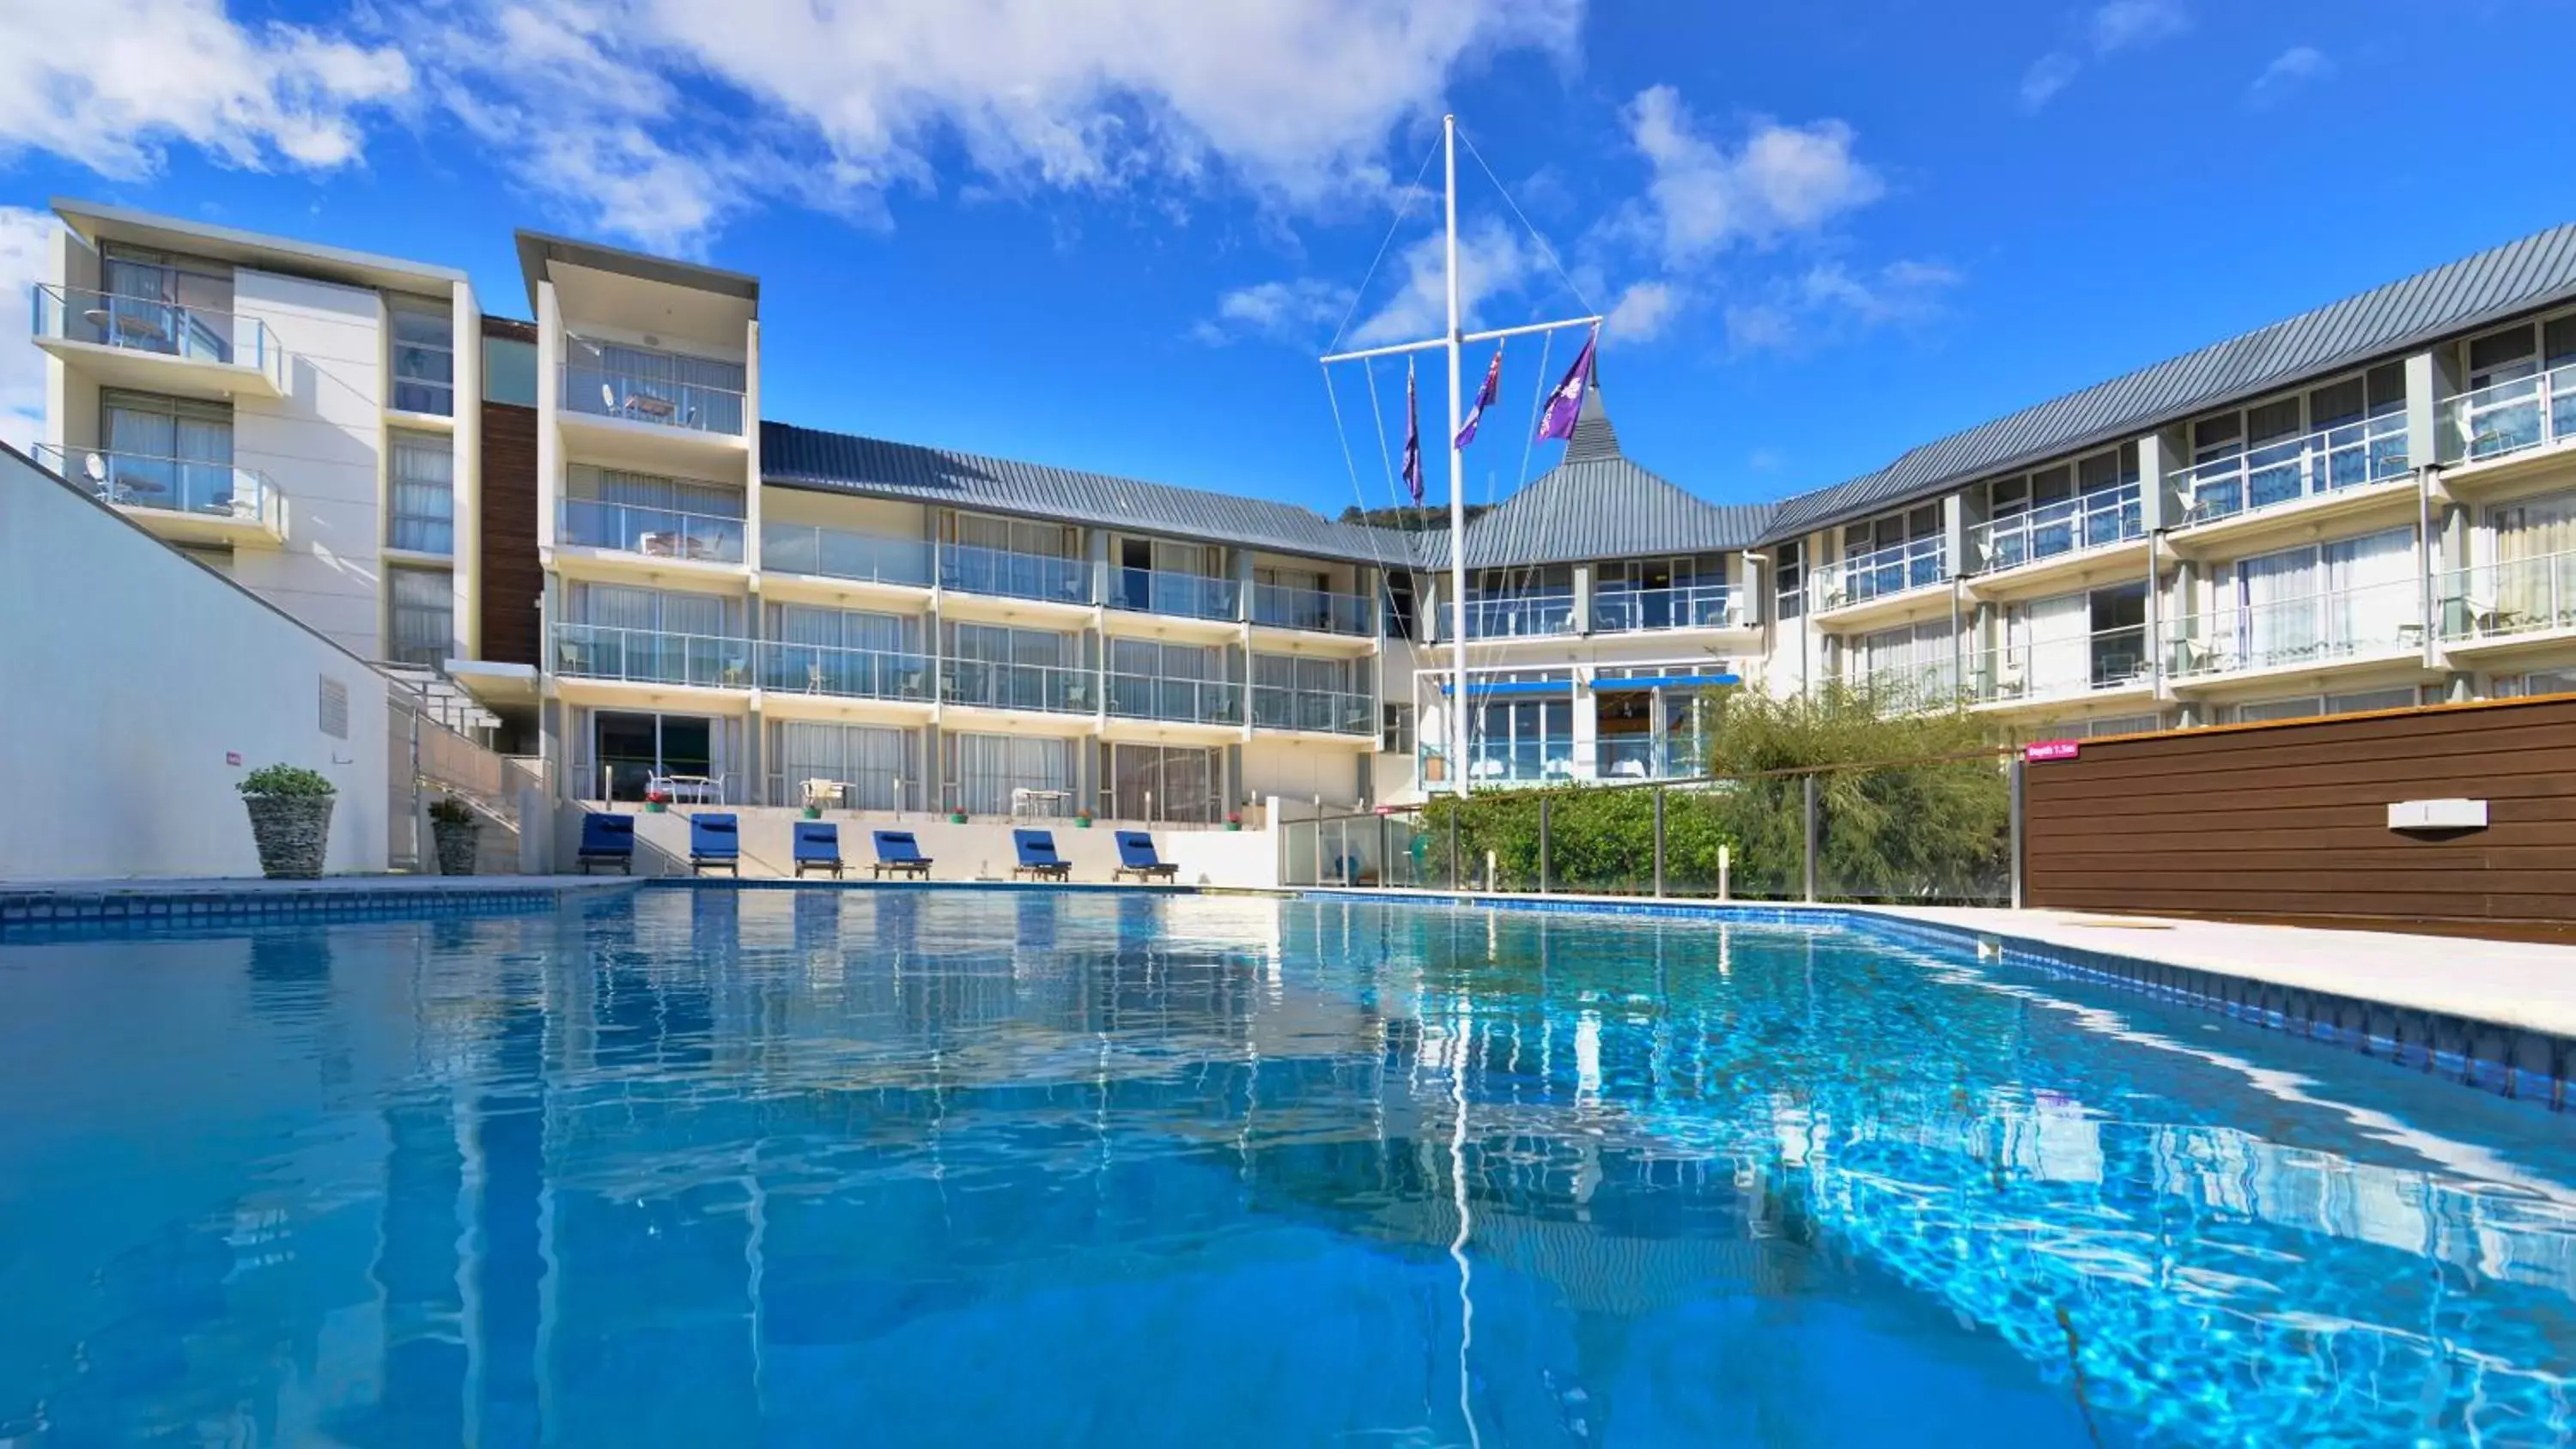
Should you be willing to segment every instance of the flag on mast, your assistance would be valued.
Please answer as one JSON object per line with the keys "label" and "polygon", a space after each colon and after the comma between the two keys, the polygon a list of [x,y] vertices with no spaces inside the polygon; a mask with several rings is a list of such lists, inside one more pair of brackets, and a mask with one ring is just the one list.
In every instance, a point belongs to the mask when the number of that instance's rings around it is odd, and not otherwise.
{"label": "flag on mast", "polygon": [[1596,323],[1577,357],[1563,379],[1548,397],[1537,439],[1571,439],[1585,395],[1595,380],[1595,352],[1599,329]]}
{"label": "flag on mast", "polygon": [[1469,414],[1465,419],[1453,441],[1453,449],[1462,450],[1474,440],[1483,412],[1497,399],[1499,385],[1499,372],[1503,354],[1503,342],[1497,341],[1495,351]]}
{"label": "flag on mast", "polygon": [[1424,483],[1420,449],[1414,363],[1408,358],[1406,415],[1407,423],[1403,456],[1402,475],[1415,505],[1420,506],[1424,497]]}

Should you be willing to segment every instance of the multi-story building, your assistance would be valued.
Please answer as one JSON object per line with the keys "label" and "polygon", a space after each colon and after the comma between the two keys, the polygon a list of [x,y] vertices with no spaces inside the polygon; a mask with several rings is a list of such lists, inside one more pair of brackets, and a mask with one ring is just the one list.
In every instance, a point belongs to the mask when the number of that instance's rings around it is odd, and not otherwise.
{"label": "multi-story building", "polygon": [[1271,795],[1348,807],[1467,785],[1689,777],[1726,688],[1747,681],[1790,692],[1840,680],[1906,705],[1971,708],[2020,734],[2101,734],[2576,687],[2576,225],[2525,239],[1914,449],[1880,471],[1777,503],[1714,505],[1628,458],[1595,392],[1559,465],[1467,528],[1467,759],[1452,761],[1448,535],[1357,526],[1291,506],[795,426],[761,416],[760,284],[739,274],[524,232],[518,242],[532,322],[483,315],[461,273],[67,202],[54,282],[37,288],[37,337],[51,372],[45,461],[359,652],[437,667],[549,760],[566,796],[799,803],[817,789],[852,807],[1207,821]]}

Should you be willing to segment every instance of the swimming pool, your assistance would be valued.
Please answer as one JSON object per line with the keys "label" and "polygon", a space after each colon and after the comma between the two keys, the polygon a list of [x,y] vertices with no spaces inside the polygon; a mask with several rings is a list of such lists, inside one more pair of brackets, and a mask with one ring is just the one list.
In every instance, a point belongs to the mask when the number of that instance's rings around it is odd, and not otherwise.
{"label": "swimming pool", "polygon": [[56,935],[0,941],[0,1439],[36,1442],[1203,1444],[2547,1444],[2576,1426],[2576,1159],[2561,1115],[2165,1003],[1849,931],[1322,901],[1033,892],[658,888],[527,915]]}

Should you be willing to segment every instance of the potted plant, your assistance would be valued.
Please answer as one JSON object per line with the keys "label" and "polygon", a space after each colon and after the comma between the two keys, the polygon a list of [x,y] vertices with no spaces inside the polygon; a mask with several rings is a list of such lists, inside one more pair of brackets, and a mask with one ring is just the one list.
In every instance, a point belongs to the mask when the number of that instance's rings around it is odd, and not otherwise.
{"label": "potted plant", "polygon": [[332,782],[315,770],[279,764],[256,768],[237,785],[246,805],[263,874],[271,879],[311,879],[321,876],[326,858],[328,830],[336,795]]}
{"label": "potted plant", "polygon": [[1074,818],[1074,823],[1077,829],[1090,829],[1093,824],[1093,817],[1089,809],[1078,809]]}
{"label": "potted plant", "polygon": [[1239,832],[1243,826],[1242,814],[1238,811],[1228,813],[1226,820],[1226,829],[1230,832]]}
{"label": "potted plant", "polygon": [[464,801],[453,796],[443,796],[429,806],[438,872],[443,875],[463,876],[474,874],[478,848],[478,822],[472,810]]}
{"label": "potted plant", "polygon": [[809,802],[802,807],[801,815],[804,820],[819,820],[822,816],[822,810],[820,806]]}
{"label": "potted plant", "polygon": [[648,813],[665,813],[671,798],[670,791],[656,788],[648,791],[645,797],[645,807]]}
{"label": "potted plant", "polygon": [[961,809],[952,809],[947,817],[949,823],[962,825],[968,823],[968,814]]}

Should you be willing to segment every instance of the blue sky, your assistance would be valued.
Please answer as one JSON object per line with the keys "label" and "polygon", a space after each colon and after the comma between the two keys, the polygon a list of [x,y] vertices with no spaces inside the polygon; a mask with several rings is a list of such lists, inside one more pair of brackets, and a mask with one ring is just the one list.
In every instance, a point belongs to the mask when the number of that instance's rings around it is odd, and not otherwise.
{"label": "blue sky", "polygon": [[[1960,427],[2575,216],[2561,110],[2576,10],[2567,0],[1981,3],[1821,0],[1797,7],[1587,0],[882,0],[867,6],[631,0],[450,0],[386,10],[176,0],[0,1],[0,279],[20,287],[41,268],[41,207],[66,193],[469,268],[489,310],[525,313],[508,233],[520,224],[694,256],[762,277],[769,417],[1304,503],[1331,513],[1355,501],[1314,357],[1346,313],[1367,338],[1417,326],[1432,292],[1408,289],[1437,212],[1418,195],[1369,291],[1354,296],[1449,108],[1549,247],[1520,227],[1474,160],[1462,161],[1462,214],[1482,325],[1614,308],[1601,377],[1631,455],[1713,500],[1756,500],[1829,484]],[[1471,499],[1506,490],[1554,450],[1522,450],[1541,349],[1513,344],[1502,413],[1468,457]],[[20,438],[42,395],[30,348],[0,337],[0,411]],[[1341,377],[1365,502],[1389,498],[1360,372]],[[1422,378],[1432,434],[1443,402],[1436,367]],[[1401,405],[1400,371],[1376,374],[1386,408]]]}

